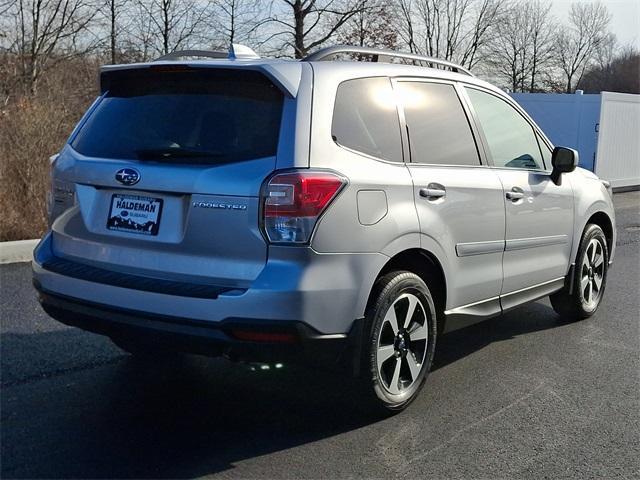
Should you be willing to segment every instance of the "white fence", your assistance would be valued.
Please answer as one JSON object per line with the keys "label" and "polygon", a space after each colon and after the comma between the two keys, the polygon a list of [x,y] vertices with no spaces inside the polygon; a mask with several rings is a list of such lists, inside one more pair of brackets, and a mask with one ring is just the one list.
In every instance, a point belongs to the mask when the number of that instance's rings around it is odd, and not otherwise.
{"label": "white fence", "polygon": [[603,92],[601,105],[595,171],[598,176],[611,182],[613,187],[627,187],[640,185],[640,95],[607,92]]}

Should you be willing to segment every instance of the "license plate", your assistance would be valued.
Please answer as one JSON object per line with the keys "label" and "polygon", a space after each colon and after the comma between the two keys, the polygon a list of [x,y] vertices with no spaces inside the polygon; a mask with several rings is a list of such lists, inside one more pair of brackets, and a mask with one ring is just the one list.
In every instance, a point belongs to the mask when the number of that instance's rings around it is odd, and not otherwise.
{"label": "license plate", "polygon": [[158,231],[163,201],[163,199],[132,195],[112,194],[111,205],[107,222],[107,229],[112,230],[149,235],[157,235]]}

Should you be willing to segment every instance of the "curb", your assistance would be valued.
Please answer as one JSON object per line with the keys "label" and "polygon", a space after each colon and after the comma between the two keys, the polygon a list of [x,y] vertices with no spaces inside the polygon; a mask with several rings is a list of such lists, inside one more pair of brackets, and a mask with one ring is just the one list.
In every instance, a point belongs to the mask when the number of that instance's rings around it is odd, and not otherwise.
{"label": "curb", "polygon": [[0,264],[5,264],[21,262],[27,262],[32,260],[33,251],[40,239],[32,239],[30,240],[25,240],[4,242],[0,242]]}

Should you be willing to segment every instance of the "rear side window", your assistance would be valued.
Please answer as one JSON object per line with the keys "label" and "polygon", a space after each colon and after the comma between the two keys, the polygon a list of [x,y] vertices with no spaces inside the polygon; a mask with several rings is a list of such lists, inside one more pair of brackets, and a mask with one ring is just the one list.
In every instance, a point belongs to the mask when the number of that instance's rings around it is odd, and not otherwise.
{"label": "rear side window", "polygon": [[283,93],[259,72],[241,72],[228,70],[184,68],[178,70],[146,69],[109,72],[103,74],[102,85],[105,96],[72,141],[72,147],[81,154],[96,157],[149,160],[188,163],[211,163],[240,161],[276,155],[282,113]]}
{"label": "rear side window", "polygon": [[412,162],[427,164],[452,165],[480,165],[479,156],[469,123],[460,101],[453,85],[447,84],[419,82],[398,82],[398,86],[400,99],[404,105],[405,117],[409,134]]}
{"label": "rear side window", "polygon": [[543,165],[539,145],[533,128],[515,108],[505,101],[494,95],[475,89],[467,88],[468,94],[487,141],[493,162],[496,167],[528,169],[542,169]]}
{"label": "rear side window", "polygon": [[336,96],[332,124],[332,136],[335,142],[342,146],[382,159],[395,162],[402,162],[402,152],[399,121],[391,83],[389,78],[368,78],[345,81],[339,85]]}

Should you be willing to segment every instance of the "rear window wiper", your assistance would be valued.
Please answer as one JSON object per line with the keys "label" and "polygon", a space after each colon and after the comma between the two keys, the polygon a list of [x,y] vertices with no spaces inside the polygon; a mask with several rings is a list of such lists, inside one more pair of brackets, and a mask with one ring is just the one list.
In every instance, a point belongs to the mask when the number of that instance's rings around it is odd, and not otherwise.
{"label": "rear window wiper", "polygon": [[224,153],[215,151],[198,150],[179,147],[164,147],[166,148],[139,149],[134,151],[138,158],[143,159],[195,158],[209,158],[214,157],[216,158],[226,156]]}

